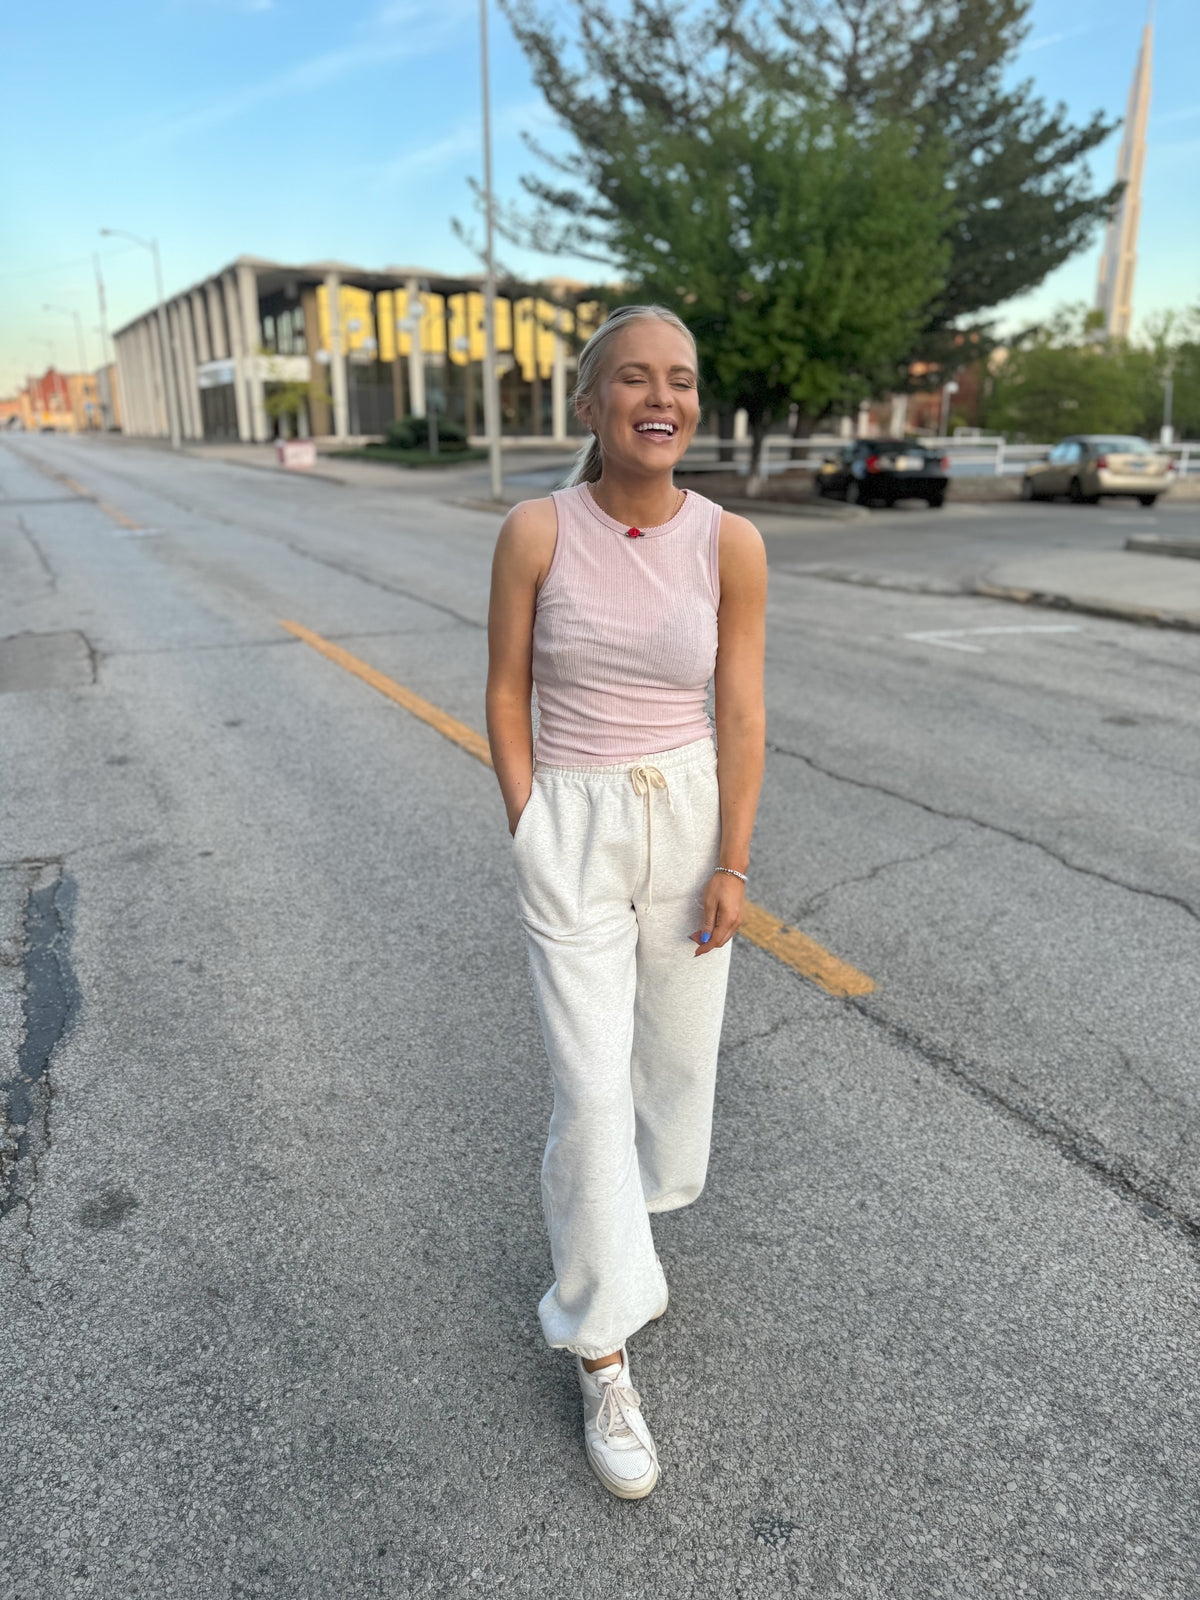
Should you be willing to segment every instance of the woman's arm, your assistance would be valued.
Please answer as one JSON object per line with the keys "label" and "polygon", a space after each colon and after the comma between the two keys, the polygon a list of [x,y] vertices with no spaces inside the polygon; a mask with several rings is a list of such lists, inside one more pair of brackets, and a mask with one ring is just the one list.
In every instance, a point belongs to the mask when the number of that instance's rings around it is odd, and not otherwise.
{"label": "woman's arm", "polygon": [[[765,752],[765,713],[763,689],[767,563],[761,535],[750,521],[730,513],[723,513],[720,531],[719,560],[721,595],[718,616],[718,649],[714,680],[721,820],[720,865],[748,872],[750,843],[761,785]],[[698,955],[726,944],[742,923],[746,886],[729,872],[714,872],[706,891],[704,932],[711,934],[707,942],[694,934]]]}
{"label": "woman's arm", "polygon": [[493,559],[488,626],[489,664],[486,693],[486,722],[491,754],[507,812],[510,834],[514,832],[532,788],[533,750],[531,703],[532,689],[532,634],[537,595],[553,557],[556,534],[556,512],[551,498],[520,503],[507,515],[498,536]]}

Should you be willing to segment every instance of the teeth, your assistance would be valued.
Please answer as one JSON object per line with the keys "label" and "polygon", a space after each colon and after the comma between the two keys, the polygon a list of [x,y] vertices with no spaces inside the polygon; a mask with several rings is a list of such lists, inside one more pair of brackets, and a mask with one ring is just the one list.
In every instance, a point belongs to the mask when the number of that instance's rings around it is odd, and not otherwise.
{"label": "teeth", "polygon": [[674,432],[674,425],[667,423],[650,422],[635,425],[636,431],[646,432],[653,431],[672,433]]}

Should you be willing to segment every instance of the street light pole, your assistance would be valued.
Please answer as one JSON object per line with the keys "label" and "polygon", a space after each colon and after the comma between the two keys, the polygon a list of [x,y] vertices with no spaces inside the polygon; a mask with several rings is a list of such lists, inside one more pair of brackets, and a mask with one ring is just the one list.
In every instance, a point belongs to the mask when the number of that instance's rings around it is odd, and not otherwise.
{"label": "street light pole", "polygon": [[485,346],[483,376],[485,427],[488,438],[491,490],[492,500],[501,501],[503,497],[503,478],[500,406],[496,380],[494,238],[487,12],[488,0],[480,0],[480,26],[485,219]]}
{"label": "street light pole", "polygon": [[101,236],[116,236],[129,238],[151,252],[154,265],[161,358],[166,405],[172,449],[180,449],[181,437],[176,390],[173,378],[173,364],[170,358],[170,345],[160,257],[156,238],[148,241],[126,231],[105,228],[100,230]]}

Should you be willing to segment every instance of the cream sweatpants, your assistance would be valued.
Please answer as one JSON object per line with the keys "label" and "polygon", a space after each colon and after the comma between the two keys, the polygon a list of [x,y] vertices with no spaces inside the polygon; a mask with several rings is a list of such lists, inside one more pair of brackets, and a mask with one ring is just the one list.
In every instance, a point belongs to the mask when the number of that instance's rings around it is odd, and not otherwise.
{"label": "cream sweatpants", "polygon": [[591,1359],[613,1353],[666,1303],[666,1284],[653,1244],[648,1214],[686,1206],[702,1192],[708,1162],[717,1055],[732,944],[699,955],[689,935],[702,927],[704,891],[719,859],[720,820],[715,750],[710,736],[677,748],[612,765],[560,766],[535,763],[531,796],[517,823],[512,849],[534,992],[554,1087],[553,1113],[542,1168],[542,1196],[556,1281],[540,1302],[539,1315],[548,1343]]}

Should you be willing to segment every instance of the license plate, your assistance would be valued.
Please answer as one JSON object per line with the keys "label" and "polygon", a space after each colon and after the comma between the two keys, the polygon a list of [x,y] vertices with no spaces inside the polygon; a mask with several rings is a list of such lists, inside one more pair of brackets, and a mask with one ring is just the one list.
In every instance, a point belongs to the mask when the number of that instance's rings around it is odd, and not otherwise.
{"label": "license plate", "polygon": [[903,455],[896,458],[895,469],[899,471],[915,471],[924,469],[924,458]]}

